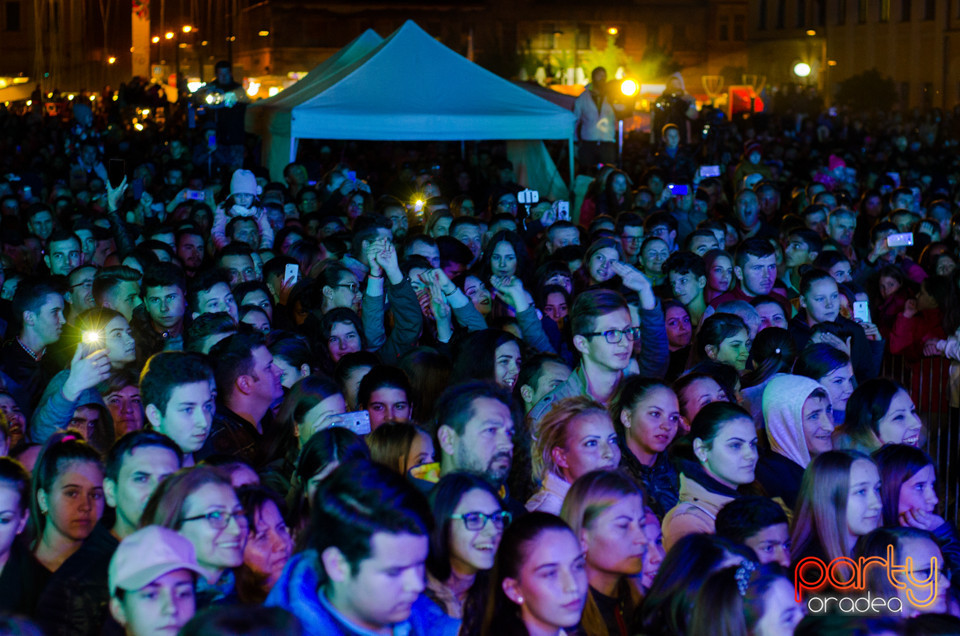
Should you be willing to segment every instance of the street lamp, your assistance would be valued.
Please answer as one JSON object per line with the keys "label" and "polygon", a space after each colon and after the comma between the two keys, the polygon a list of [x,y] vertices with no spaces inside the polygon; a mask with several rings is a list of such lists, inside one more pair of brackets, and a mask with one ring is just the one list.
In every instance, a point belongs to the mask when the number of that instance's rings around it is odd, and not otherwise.
{"label": "street lamp", "polygon": [[804,62],[799,62],[794,65],[793,69],[793,73],[798,77],[802,78],[806,78],[810,75],[811,71],[810,65]]}
{"label": "street lamp", "polygon": [[610,27],[607,29],[607,33],[612,36],[616,36],[619,32],[617,27]]}

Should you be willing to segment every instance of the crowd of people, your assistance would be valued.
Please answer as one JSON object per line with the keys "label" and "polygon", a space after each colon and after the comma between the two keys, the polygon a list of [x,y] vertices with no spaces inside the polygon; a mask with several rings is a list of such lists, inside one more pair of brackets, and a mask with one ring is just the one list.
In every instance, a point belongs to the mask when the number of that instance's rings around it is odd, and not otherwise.
{"label": "crowd of people", "polygon": [[[689,140],[668,122],[655,145],[635,137],[624,147],[623,168],[581,165],[583,190],[568,200],[520,204],[514,167],[494,144],[464,158],[438,146],[367,145],[313,146],[272,181],[242,137],[221,154],[209,142],[237,113],[199,126],[127,127],[94,108],[79,118],[0,112],[0,528],[0,633],[58,635],[147,634],[639,635],[960,634],[960,598],[949,581],[960,568],[960,537],[940,505],[942,456],[923,450],[947,431],[926,426],[915,390],[883,375],[884,360],[896,355],[918,370],[926,359],[960,360],[960,228],[957,137],[960,113],[800,115],[787,110],[730,121],[702,116]],[[944,396],[960,392],[946,372],[932,379]],[[229,91],[229,66],[216,72]]]}

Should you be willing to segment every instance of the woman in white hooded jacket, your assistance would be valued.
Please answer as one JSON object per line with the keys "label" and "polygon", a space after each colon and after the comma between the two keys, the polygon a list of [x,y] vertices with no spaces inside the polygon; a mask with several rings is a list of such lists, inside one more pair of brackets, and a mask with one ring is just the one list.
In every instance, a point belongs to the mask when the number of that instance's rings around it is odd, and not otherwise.
{"label": "woman in white hooded jacket", "polygon": [[834,427],[830,397],[825,388],[814,380],[803,376],[781,374],[774,377],[765,388],[762,400],[762,407],[769,450],[761,453],[756,469],[756,478],[770,497],[780,497],[790,508],[794,506],[804,471],[814,457],[833,448],[831,435]]}

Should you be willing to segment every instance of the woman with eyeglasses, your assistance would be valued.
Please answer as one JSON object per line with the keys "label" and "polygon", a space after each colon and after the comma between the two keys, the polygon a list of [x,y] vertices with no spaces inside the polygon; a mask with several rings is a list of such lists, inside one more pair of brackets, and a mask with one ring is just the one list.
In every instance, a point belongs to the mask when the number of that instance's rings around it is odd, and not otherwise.
{"label": "woman with eyeglasses", "polygon": [[228,477],[216,468],[201,465],[179,471],[162,482],[147,501],[140,526],[158,525],[174,530],[191,541],[194,547],[198,564],[206,574],[197,581],[196,597],[198,610],[214,604],[236,603],[238,600],[234,570],[244,564],[244,551],[249,529],[249,522]]}
{"label": "woman with eyeglasses", "polygon": [[449,617],[462,618],[463,604],[470,592],[485,590],[488,584],[488,572],[492,568],[504,529],[511,520],[510,512],[503,511],[496,493],[488,483],[480,478],[466,473],[453,473],[443,477],[431,492],[429,499],[435,522],[430,538],[430,548],[427,560],[427,596],[440,606]]}
{"label": "woman with eyeglasses", "polygon": [[321,303],[321,313],[325,314],[335,308],[344,307],[359,313],[362,299],[360,284],[356,276],[346,267],[338,263],[329,263],[320,270],[317,281],[323,297]]}

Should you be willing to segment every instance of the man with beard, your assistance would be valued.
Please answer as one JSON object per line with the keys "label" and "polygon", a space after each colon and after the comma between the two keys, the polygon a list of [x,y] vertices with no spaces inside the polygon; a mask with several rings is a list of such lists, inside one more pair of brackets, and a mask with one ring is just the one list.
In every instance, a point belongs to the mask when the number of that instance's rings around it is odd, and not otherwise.
{"label": "man with beard", "polygon": [[466,472],[478,475],[500,490],[505,507],[515,514],[523,514],[523,505],[509,497],[504,485],[510,471],[513,458],[515,423],[511,407],[510,395],[491,383],[477,381],[459,384],[449,388],[440,396],[436,409],[438,426],[437,435],[440,453],[440,476],[456,472]]}
{"label": "man with beard", "polygon": [[205,252],[204,241],[203,237],[200,232],[190,226],[179,231],[176,236],[176,252],[184,266],[185,273],[189,277],[194,276],[201,266],[203,262]]}

